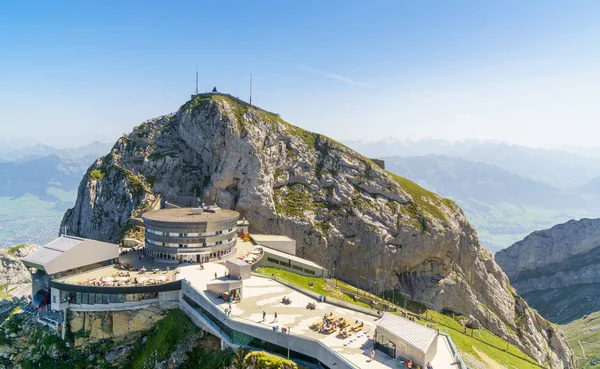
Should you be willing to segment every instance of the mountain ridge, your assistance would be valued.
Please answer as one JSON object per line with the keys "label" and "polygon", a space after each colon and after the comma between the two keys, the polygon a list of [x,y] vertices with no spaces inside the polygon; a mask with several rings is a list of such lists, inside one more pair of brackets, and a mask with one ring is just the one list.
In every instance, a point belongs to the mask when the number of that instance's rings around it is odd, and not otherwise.
{"label": "mountain ridge", "polygon": [[513,285],[531,304],[543,313],[545,317],[555,322],[566,323],[600,309],[600,239],[600,219],[585,219],[571,220],[548,229],[534,232],[508,248],[498,252],[495,256],[498,263],[505,270]]}
{"label": "mountain ridge", "polygon": [[184,104],[176,114],[149,121],[118,140],[109,154],[98,159],[88,170],[81,182],[75,207],[66,212],[62,223],[77,235],[109,241],[127,230],[129,219],[144,212],[159,197],[168,198],[179,195],[197,196],[226,208],[235,209],[250,221],[252,231],[284,234],[296,239],[298,254],[331,268],[335,264],[336,275],[356,285],[366,287],[365,280],[375,280],[376,290],[399,289],[439,310],[446,309],[473,316],[493,332],[516,344],[532,357],[555,368],[574,367],[575,360],[561,332],[528,308],[527,304],[512,291],[507,278],[494,261],[491,253],[480,246],[476,233],[454,202],[430,192],[408,180],[385,171],[368,159],[336,141],[319,134],[305,131],[284,121],[278,116],[220,94],[201,94]]}

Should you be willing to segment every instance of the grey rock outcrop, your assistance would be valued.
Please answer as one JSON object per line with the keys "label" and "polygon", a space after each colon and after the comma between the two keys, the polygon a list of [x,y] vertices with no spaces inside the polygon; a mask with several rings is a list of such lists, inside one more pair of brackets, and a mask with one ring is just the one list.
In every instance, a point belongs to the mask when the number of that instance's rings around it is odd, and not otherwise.
{"label": "grey rock outcrop", "polygon": [[556,322],[564,323],[590,312],[600,309],[600,234],[600,219],[582,219],[578,221],[572,220],[545,230],[534,232],[508,248],[498,252],[495,256],[498,263],[508,275],[512,284],[528,301],[548,318]]}
{"label": "grey rock outcrop", "polygon": [[26,244],[7,249],[0,249],[0,286],[6,286],[6,292],[10,295],[19,298],[30,295],[31,293],[31,274],[27,269],[20,261],[20,259],[36,251],[39,247],[38,245],[30,244]]}
{"label": "grey rock outcrop", "polygon": [[131,223],[130,218],[138,217],[160,197],[167,199],[177,196],[199,196],[206,202],[237,210],[251,222],[251,232],[280,233],[296,239],[298,254],[331,268],[335,262],[337,277],[366,288],[365,281],[374,281],[378,290],[400,289],[438,310],[446,309],[472,316],[493,332],[509,340],[540,362],[545,362],[554,368],[575,367],[575,360],[561,332],[550,333],[552,327],[513,292],[506,276],[495,262],[491,253],[480,246],[476,231],[470,226],[459,207],[405,179],[387,172],[368,159],[332,139],[292,126],[275,115],[220,94],[204,94],[186,103],[174,114],[144,123],[117,141],[110,153],[99,159],[91,166],[81,182],[75,207],[66,213],[62,223],[77,235],[103,240],[117,240]]}

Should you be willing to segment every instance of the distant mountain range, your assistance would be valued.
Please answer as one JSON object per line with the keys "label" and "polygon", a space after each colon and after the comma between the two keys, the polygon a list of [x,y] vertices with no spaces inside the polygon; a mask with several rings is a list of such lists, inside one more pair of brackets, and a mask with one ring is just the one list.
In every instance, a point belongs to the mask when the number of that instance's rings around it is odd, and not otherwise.
{"label": "distant mountain range", "polygon": [[591,180],[600,176],[600,159],[576,155],[565,151],[541,148],[534,148],[490,141],[467,140],[453,143],[442,140],[431,139],[418,141],[390,139],[375,141],[344,141],[348,146],[366,155],[374,157],[397,156],[423,156],[432,154],[456,157],[497,166],[511,173],[559,188],[569,188],[584,185]]}
{"label": "distant mountain range", "polygon": [[452,143],[440,140],[413,141],[388,139],[374,142],[351,141],[345,143],[363,154],[384,159],[388,170],[417,182],[423,186],[444,196],[452,198],[463,208],[468,219],[477,229],[483,244],[495,252],[521,239],[531,232],[573,219],[596,216],[600,211],[600,159],[580,156],[557,150],[532,148],[488,141],[467,141]]}
{"label": "distant mountain range", "polygon": [[28,161],[34,159],[52,155],[56,156],[63,160],[95,160],[98,154],[108,152],[113,144],[109,143],[95,141],[84,146],[73,148],[57,148],[42,144],[37,144],[32,146],[6,152],[0,152],[0,162]]}
{"label": "distant mountain range", "polygon": [[54,237],[64,211],[73,206],[76,196],[76,191],[83,175],[96,158],[109,152],[112,144],[97,142],[77,148],[61,149],[39,144],[31,147],[0,154],[0,247],[5,247],[25,242],[46,243]]}

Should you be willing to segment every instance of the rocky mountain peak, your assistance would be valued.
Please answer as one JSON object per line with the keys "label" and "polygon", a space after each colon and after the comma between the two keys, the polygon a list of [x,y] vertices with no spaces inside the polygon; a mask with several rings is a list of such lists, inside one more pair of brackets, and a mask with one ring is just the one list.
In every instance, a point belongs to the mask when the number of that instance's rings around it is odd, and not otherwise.
{"label": "rocky mountain peak", "polygon": [[236,210],[250,221],[252,232],[283,234],[296,239],[298,254],[334,270],[337,277],[350,283],[378,291],[398,289],[438,310],[446,309],[474,317],[490,330],[514,343],[531,356],[556,368],[573,367],[575,360],[561,333],[528,307],[509,285],[508,279],[495,262],[491,253],[480,246],[477,234],[454,203],[424,189],[408,180],[385,171],[369,159],[328,137],[303,130],[284,121],[277,115],[250,105],[229,95],[216,93],[196,95],[174,114],[150,120],[119,139],[108,155],[100,158],[91,166],[81,182],[75,207],[66,212],[62,223],[77,235],[102,240],[117,240],[133,228],[130,221],[155,205],[159,198],[168,199],[184,196],[201,197],[205,202]]}

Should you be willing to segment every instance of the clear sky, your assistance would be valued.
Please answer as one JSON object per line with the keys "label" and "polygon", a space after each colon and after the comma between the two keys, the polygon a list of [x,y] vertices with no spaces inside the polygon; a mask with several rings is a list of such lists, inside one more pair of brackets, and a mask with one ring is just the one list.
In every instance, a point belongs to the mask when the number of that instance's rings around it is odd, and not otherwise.
{"label": "clear sky", "polygon": [[343,140],[389,138],[441,138],[446,139],[491,138],[529,145],[561,144],[597,146],[600,129],[600,1],[377,1],[258,1],[121,1],[0,2],[0,144],[7,146],[24,140],[62,146],[72,146],[94,140],[111,141],[148,118],[176,111],[194,92],[196,63],[200,71],[200,89],[206,91],[214,87],[247,100],[249,72],[254,74],[253,103],[277,113],[293,124]]}

